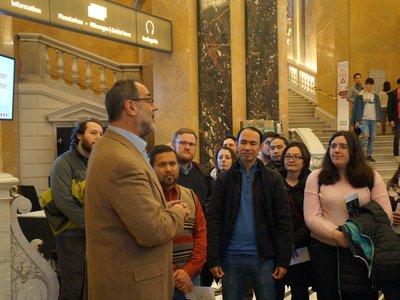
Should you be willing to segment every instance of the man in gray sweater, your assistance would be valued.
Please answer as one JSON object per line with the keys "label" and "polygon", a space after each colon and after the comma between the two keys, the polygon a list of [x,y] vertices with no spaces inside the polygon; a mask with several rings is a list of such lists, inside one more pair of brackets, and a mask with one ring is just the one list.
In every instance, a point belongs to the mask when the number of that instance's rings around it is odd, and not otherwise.
{"label": "man in gray sweater", "polygon": [[51,188],[53,199],[45,208],[46,214],[55,236],[61,280],[61,287],[60,300],[77,300],[83,299],[84,267],[86,247],[84,209],[84,199],[83,199],[88,158],[93,146],[102,135],[103,131],[101,123],[95,119],[89,119],[85,121],[78,122],[72,133],[70,150],[64,153],[56,159],[53,165],[50,178]]}

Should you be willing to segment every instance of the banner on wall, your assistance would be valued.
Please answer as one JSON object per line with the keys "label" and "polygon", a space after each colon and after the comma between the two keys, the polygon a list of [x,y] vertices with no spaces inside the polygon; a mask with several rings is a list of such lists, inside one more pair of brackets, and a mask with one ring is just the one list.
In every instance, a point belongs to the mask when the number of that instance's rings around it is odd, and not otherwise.
{"label": "banner on wall", "polygon": [[342,62],[338,62],[337,67],[337,130],[349,130],[349,124],[350,126],[349,117],[349,104],[347,101],[347,94],[349,86],[349,61],[344,61]]}

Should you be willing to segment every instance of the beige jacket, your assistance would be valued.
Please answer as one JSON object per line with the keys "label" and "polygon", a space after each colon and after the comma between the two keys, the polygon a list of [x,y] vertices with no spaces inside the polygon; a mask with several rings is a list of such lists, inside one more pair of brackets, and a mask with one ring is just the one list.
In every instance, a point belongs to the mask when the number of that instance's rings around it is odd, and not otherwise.
{"label": "beige jacket", "polygon": [[172,240],[183,228],[184,219],[182,211],[177,206],[166,210],[166,203],[161,187],[155,174],[142,155],[132,143],[116,132],[109,129],[97,143],[91,155],[87,171],[85,201],[85,208],[87,247],[88,297],[93,300],[122,299],[171,299],[173,291],[172,264]]}

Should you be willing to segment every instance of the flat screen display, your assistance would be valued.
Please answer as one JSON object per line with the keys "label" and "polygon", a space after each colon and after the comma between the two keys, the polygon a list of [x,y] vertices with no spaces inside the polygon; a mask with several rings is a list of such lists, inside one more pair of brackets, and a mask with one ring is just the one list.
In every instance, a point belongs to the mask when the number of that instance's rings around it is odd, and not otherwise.
{"label": "flat screen display", "polygon": [[6,56],[0,54],[0,120],[13,120],[14,94],[14,89],[15,67],[15,62],[14,58]]}

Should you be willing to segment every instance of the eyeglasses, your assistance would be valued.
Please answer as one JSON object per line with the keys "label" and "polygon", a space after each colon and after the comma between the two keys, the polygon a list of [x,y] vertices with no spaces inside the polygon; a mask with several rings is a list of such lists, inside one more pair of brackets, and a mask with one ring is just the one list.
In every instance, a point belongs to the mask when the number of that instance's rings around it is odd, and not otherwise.
{"label": "eyeglasses", "polygon": [[145,101],[151,104],[152,105],[154,104],[154,100],[153,97],[152,97],[148,96],[150,97],[140,98],[133,98],[128,100],[135,101]]}
{"label": "eyeglasses", "polygon": [[294,161],[298,161],[302,159],[303,159],[303,157],[299,155],[294,155],[286,154],[284,157],[285,160],[289,160],[289,162],[292,158]]}
{"label": "eyeglasses", "polygon": [[181,141],[177,140],[176,143],[185,147],[188,146],[192,148],[192,147],[196,147],[197,144],[196,143],[192,143],[184,141]]}
{"label": "eyeglasses", "polygon": [[335,150],[337,148],[341,150],[346,150],[350,147],[346,144],[335,144],[333,143],[329,145],[329,148],[333,150]]}

